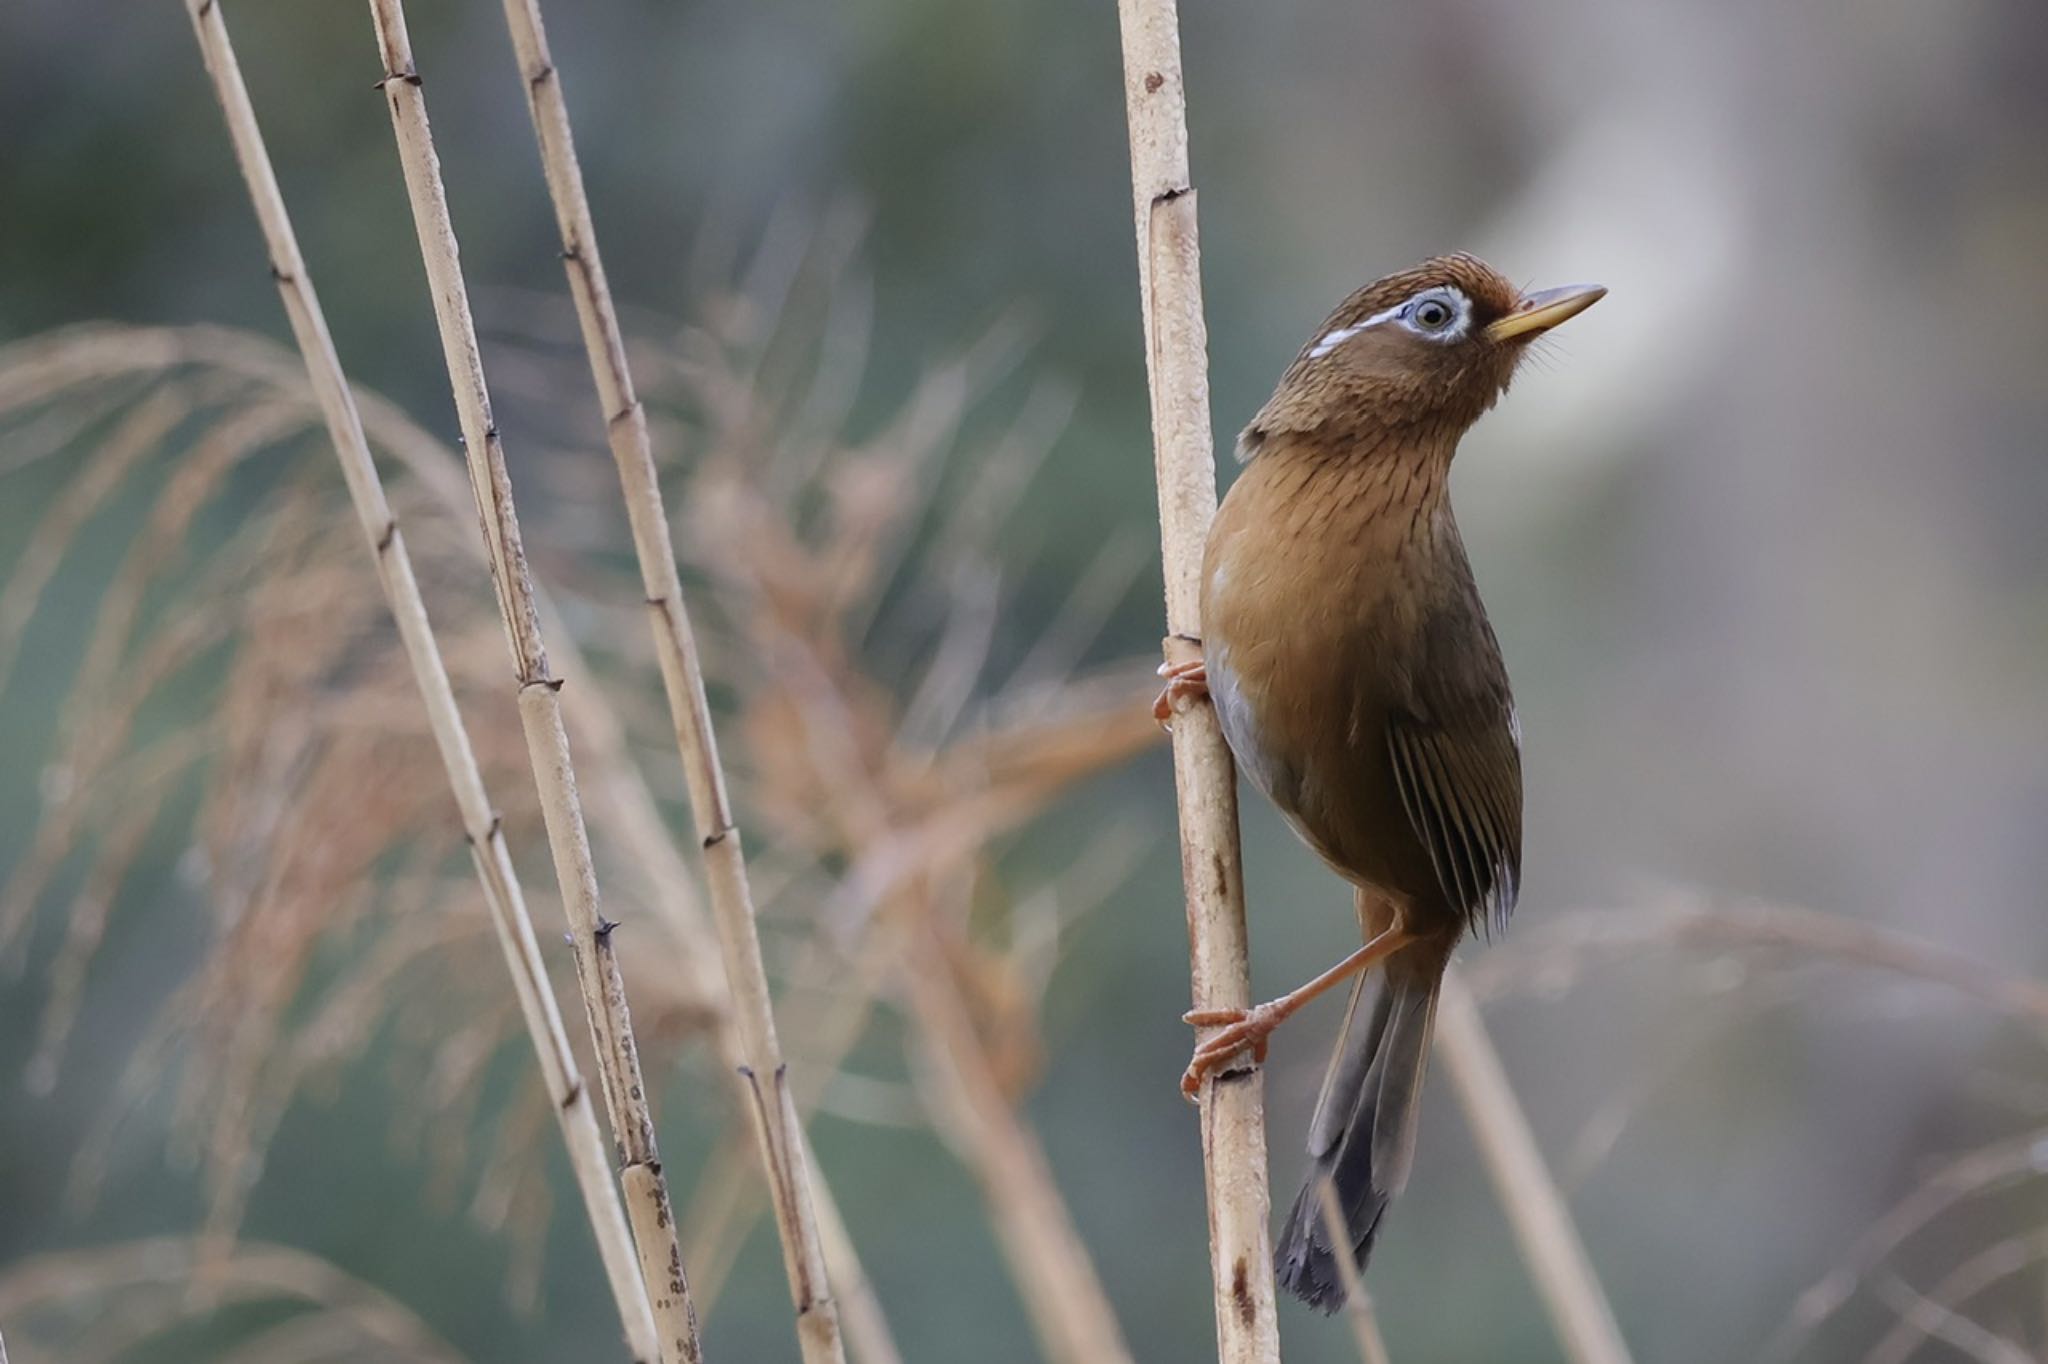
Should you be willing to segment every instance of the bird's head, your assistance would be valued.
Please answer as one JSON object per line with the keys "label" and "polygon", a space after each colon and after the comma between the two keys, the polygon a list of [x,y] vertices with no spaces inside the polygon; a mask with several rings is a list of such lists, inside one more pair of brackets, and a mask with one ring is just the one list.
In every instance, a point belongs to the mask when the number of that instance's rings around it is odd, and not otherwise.
{"label": "bird's head", "polygon": [[1472,255],[1450,254],[1375,281],[1354,292],[1327,319],[1284,374],[1273,396],[1239,439],[1240,458],[1251,458],[1273,436],[1287,434],[1332,440],[1406,432],[1455,440],[1500,397],[1531,341],[1599,300],[1607,292],[1602,286],[1580,285],[1523,294],[1504,276]]}

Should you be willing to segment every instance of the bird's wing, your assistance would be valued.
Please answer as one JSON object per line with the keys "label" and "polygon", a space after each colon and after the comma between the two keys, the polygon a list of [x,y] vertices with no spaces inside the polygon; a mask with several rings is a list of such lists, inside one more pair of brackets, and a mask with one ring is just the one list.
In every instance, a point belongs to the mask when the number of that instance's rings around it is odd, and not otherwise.
{"label": "bird's wing", "polygon": [[1502,686],[1497,697],[1465,698],[1466,704],[1433,710],[1435,719],[1402,712],[1388,722],[1388,748],[1399,797],[1413,829],[1426,848],[1447,903],[1463,911],[1472,930],[1504,928],[1518,893],[1521,841],[1521,772],[1513,710]]}

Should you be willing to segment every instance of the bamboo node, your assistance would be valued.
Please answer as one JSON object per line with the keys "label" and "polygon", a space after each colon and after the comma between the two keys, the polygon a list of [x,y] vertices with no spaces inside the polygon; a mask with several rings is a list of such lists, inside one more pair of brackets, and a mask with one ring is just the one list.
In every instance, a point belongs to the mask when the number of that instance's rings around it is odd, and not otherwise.
{"label": "bamboo node", "polygon": [[382,554],[388,551],[396,539],[398,532],[398,526],[395,518],[389,518],[386,522],[376,541],[375,547],[378,553]]}

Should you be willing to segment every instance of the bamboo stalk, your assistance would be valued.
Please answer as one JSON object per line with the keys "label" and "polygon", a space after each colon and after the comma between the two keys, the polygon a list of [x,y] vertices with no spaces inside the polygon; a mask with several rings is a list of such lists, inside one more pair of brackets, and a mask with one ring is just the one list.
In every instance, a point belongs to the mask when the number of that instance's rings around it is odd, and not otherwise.
{"label": "bamboo stalk", "polygon": [[518,689],[519,710],[542,807],[614,1138],[619,1148],[628,1214],[659,1330],[658,1345],[665,1364],[701,1361],[702,1354],[612,934],[615,925],[601,914],[598,887],[561,710],[560,681],[550,671],[504,455],[494,421],[440,171],[400,0],[370,0],[385,75],[379,84],[387,99],[465,446],[466,456]]}
{"label": "bamboo stalk", "polygon": [[572,1053],[503,833],[462,721],[402,535],[388,505],[353,399],[293,230],[216,0],[188,0],[186,6],[265,240],[272,272],[422,699],[472,851],[473,862],[499,939],[622,1323],[628,1347],[637,1361],[652,1361],[658,1354],[656,1323],[614,1188],[589,1094]]}
{"label": "bamboo stalk", "polygon": [[1560,1192],[1548,1169],[1487,1032],[1473,996],[1455,968],[1446,974],[1438,1009],[1437,1042],[1495,1188],[1567,1356],[1576,1364],[1630,1364],[1630,1354]]}
{"label": "bamboo stalk", "polygon": [[550,54],[537,0],[505,0],[505,12],[522,74],[562,242],[562,253],[624,496],[659,663],[696,829],[703,846],[708,887],[732,1000],[729,1018],[752,1101],[748,1106],[779,1232],[803,1358],[807,1364],[838,1364],[845,1355],[818,1228],[807,1152],[776,1030],[739,831],[734,822],[694,639],[685,607],[642,405],[635,392],[615,307],[604,273],[559,78]]}
{"label": "bamboo stalk", "polygon": [[[1199,575],[1204,540],[1216,507],[1195,199],[1190,177],[1176,0],[1119,0],[1142,308],[1159,499],[1167,624],[1166,661],[1193,658],[1199,638]],[[1250,1057],[1242,1056],[1206,1081],[1199,1095],[1219,1354],[1222,1364],[1268,1364],[1279,1359],[1268,1226],[1269,1200],[1262,1074]],[[1233,763],[1207,699],[1177,701],[1172,739],[1190,943],[1192,1002],[1197,1009],[1247,1008],[1251,1003]]]}

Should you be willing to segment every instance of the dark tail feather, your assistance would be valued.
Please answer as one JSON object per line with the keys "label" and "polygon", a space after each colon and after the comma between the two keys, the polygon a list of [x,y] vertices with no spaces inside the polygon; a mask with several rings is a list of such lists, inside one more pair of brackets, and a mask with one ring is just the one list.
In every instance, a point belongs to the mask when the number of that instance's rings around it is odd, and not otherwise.
{"label": "dark tail feather", "polygon": [[[1363,1271],[1388,1204],[1405,1186],[1413,1161],[1421,1092],[1429,1054],[1441,968],[1416,970],[1421,965],[1396,958],[1376,985],[1371,1006],[1361,1019],[1357,993],[1309,1133],[1310,1168],[1274,1251],[1279,1285],[1312,1306],[1329,1313],[1344,1304],[1345,1292],[1335,1256],[1347,1252]],[[1319,1187],[1326,1178],[1333,1183],[1350,1242],[1341,1248],[1332,1245]]]}

